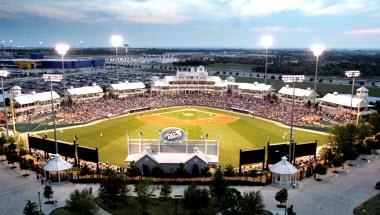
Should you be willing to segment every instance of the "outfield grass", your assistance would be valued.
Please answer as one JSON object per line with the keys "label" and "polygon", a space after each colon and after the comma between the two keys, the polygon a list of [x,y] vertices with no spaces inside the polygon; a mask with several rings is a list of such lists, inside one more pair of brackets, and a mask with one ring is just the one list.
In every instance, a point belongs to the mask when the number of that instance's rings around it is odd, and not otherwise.
{"label": "outfield grass", "polygon": [[[75,133],[78,138],[78,143],[81,145],[99,148],[100,160],[104,162],[108,162],[118,165],[124,165],[124,160],[127,154],[127,132],[128,130],[131,138],[138,138],[140,129],[146,139],[156,139],[158,135],[158,131],[167,127],[179,127],[188,132],[189,139],[199,139],[207,132],[210,140],[220,138],[220,161],[221,165],[231,164],[237,167],[239,156],[239,149],[245,150],[264,147],[269,139],[274,143],[284,142],[288,141],[289,134],[283,139],[284,132],[289,133],[289,129],[279,126],[274,123],[269,122],[253,117],[225,111],[202,107],[194,107],[194,111],[189,111],[189,109],[184,107],[176,107],[174,108],[163,109],[128,115],[112,119],[103,120],[102,122],[82,127],[70,128],[57,131],[57,138],[64,141],[72,142]],[[197,120],[218,115],[225,115],[238,118],[237,120],[227,123],[212,124],[212,123],[207,124],[207,119],[205,124],[198,125],[181,123],[177,125],[163,122],[139,120],[139,117],[152,114],[161,114],[169,118],[182,118],[181,113],[190,113],[195,112],[193,117],[187,116],[185,121],[189,123],[193,120]],[[305,131],[295,130],[295,141],[299,143],[317,140],[321,144],[327,143],[329,136],[312,133]],[[48,133],[49,137],[53,137],[52,133]],[[39,134],[45,134],[45,131]],[[179,117],[175,114],[180,114]]]}

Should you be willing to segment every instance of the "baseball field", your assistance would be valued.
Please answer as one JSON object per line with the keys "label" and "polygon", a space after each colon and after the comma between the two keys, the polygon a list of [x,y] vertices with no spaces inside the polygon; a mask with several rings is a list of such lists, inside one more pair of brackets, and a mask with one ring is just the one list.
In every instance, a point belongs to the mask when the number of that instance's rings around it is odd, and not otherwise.
{"label": "baseball field", "polygon": [[[62,129],[58,130],[57,135],[58,139],[63,141],[72,142],[75,134],[80,145],[98,148],[100,153],[100,160],[104,162],[109,162],[116,165],[124,165],[124,160],[127,154],[127,133],[129,132],[130,138],[138,138],[141,130],[144,139],[157,139],[159,130],[169,127],[178,127],[188,132],[188,139],[204,139],[207,133],[209,139],[220,139],[220,165],[232,164],[234,166],[238,166],[239,151],[241,149],[245,150],[264,147],[269,139],[274,143],[287,142],[289,139],[289,128],[281,124],[246,115],[215,109],[203,107],[174,107],[131,114],[93,122],[86,125]],[[305,130],[295,130],[295,141],[299,143],[317,140],[321,144],[327,143],[328,139],[328,135]],[[49,137],[53,136],[51,131]]]}

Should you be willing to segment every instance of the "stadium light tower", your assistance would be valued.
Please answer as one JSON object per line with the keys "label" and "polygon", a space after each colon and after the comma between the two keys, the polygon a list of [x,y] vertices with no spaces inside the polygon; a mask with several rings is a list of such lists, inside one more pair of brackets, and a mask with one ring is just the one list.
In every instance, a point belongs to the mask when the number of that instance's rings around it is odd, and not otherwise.
{"label": "stadium light tower", "polygon": [[274,42],[274,40],[273,36],[269,35],[263,35],[260,40],[260,45],[265,48],[266,52],[265,53],[265,67],[264,82],[266,85],[267,77],[267,64],[268,52],[268,48],[272,46]]}
{"label": "stadium light tower", "polygon": [[4,118],[6,127],[6,136],[8,139],[9,135],[8,128],[7,115],[5,101],[5,95],[4,91],[3,78],[7,77],[8,75],[8,71],[4,70],[0,70],[1,85],[2,89],[3,105]]}
{"label": "stadium light tower", "polygon": [[[69,51],[70,47],[68,44],[57,44],[55,48],[56,52],[61,55],[62,70],[63,88],[63,95],[65,98],[65,92],[66,88],[65,81],[65,74],[64,61],[64,57],[67,53]],[[64,97],[64,101],[66,101],[65,99]]]}
{"label": "stadium light tower", "polygon": [[[119,35],[114,35],[112,36],[111,37],[111,43],[114,48],[115,46],[116,56],[116,61],[118,58],[118,47],[121,47],[123,44],[123,38]],[[117,79],[119,83],[119,67],[117,63]]]}
{"label": "stadium light tower", "polygon": [[352,101],[353,103],[353,95],[355,82],[355,78],[360,76],[360,71],[346,71],[345,74],[348,78],[352,78],[352,85],[351,96],[350,113],[351,121],[353,120],[352,105],[353,107]]}
{"label": "stadium light tower", "polygon": [[43,77],[44,81],[49,82],[50,82],[50,85],[51,101],[52,114],[53,122],[54,138],[55,142],[56,154],[58,154],[58,148],[56,132],[56,116],[54,108],[53,96],[53,92],[52,83],[55,82],[59,82],[63,79],[63,75],[49,74],[43,74]]}
{"label": "stadium light tower", "polygon": [[[290,128],[290,132],[289,151],[289,160],[291,163],[294,159],[292,156],[292,144],[294,143],[293,130],[294,113],[295,101],[295,83],[299,83],[304,81],[304,75],[283,75],[282,78],[283,82],[288,83],[292,83],[293,90],[292,101],[291,121]],[[294,154],[293,155],[294,157]]]}
{"label": "stadium light tower", "polygon": [[325,46],[321,44],[313,44],[310,46],[310,50],[314,53],[313,54],[316,58],[315,74],[314,83],[314,91],[317,92],[317,80],[318,66],[319,56],[324,52],[325,48]]}

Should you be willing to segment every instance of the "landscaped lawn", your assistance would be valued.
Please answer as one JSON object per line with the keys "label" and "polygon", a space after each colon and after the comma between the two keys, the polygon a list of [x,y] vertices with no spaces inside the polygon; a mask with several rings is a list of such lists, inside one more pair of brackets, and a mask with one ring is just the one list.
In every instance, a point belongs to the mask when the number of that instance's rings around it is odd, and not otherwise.
{"label": "landscaped lawn", "polygon": [[364,203],[354,210],[354,215],[379,215],[380,213],[380,194],[377,194],[377,195],[373,197],[366,202]]}

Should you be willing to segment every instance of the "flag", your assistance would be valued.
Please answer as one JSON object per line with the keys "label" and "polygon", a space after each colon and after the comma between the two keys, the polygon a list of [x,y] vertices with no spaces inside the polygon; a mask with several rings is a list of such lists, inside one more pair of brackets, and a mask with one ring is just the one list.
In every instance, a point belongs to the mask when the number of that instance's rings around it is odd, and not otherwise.
{"label": "flag", "polygon": [[141,130],[140,128],[139,133],[139,134],[142,138],[143,134]]}
{"label": "flag", "polygon": [[208,139],[208,133],[206,131],[205,135],[205,138]]}

